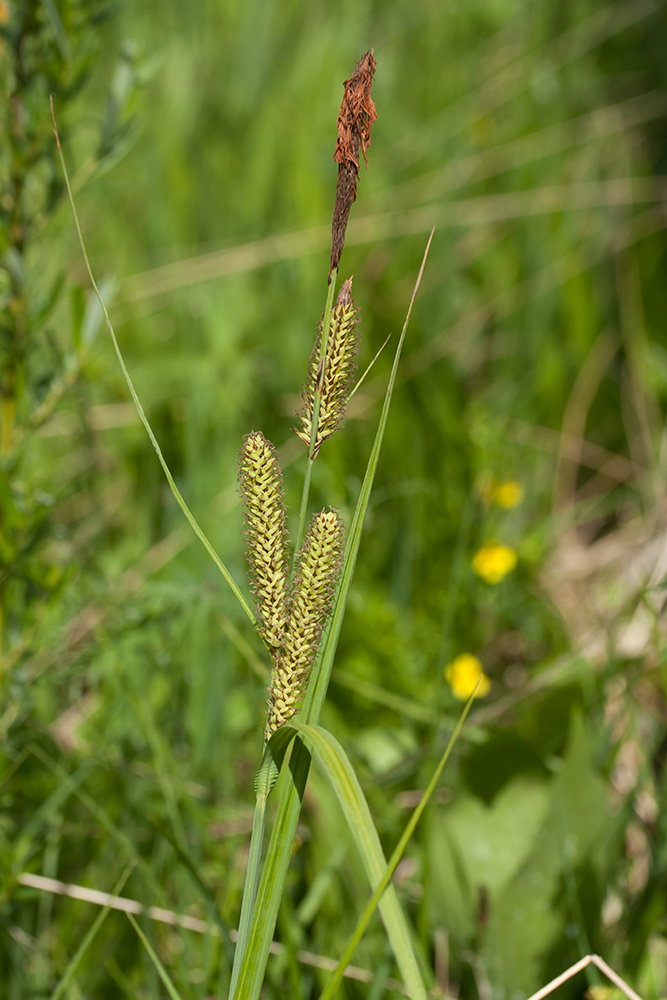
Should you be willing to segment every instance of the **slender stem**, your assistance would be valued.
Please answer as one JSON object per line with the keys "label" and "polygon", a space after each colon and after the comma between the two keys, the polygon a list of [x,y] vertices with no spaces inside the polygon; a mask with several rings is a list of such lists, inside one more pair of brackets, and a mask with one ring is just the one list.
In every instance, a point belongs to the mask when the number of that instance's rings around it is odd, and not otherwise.
{"label": "slender stem", "polygon": [[316,456],[316,445],[321,395],[331,321],[334,294],[338,268],[334,268],[330,277],[325,308],[320,356],[314,392],[313,409],[310,434],[310,445],[307,466],[305,471],[294,556],[293,570],[304,538],[308,503],[313,464]]}
{"label": "slender stem", "polygon": [[309,454],[305,471],[304,478],[297,533],[293,557],[292,570],[294,573],[298,556],[304,537],[308,502],[313,464],[313,460]]}
{"label": "slender stem", "polygon": [[246,874],[238,929],[238,933],[233,962],[231,980],[228,994],[231,999],[234,995],[247,943],[261,872],[261,857],[264,834],[267,793],[265,789],[260,789],[257,793]]}
{"label": "slender stem", "polygon": [[157,456],[173,495],[193,530],[229,586],[252,623],[256,626],[256,619],[244,596],[225,565],[202,530],[177,487],[166,461],[141,404],[126,366],[107,310],[91,269],[63,155],[59,139],[53,107],[53,98],[51,95],[51,108],[53,127],[69,200],[85,265],[91,284],[99,303],[118,361],[138,414]]}

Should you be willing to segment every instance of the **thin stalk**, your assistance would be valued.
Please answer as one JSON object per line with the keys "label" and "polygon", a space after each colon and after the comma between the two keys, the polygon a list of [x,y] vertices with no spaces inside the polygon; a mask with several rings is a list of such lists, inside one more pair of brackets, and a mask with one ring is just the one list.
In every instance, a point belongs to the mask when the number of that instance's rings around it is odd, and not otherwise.
{"label": "thin stalk", "polygon": [[234,594],[253,625],[257,627],[255,616],[238,586],[199,525],[177,487],[166,461],[141,404],[126,366],[105,305],[91,269],[63,155],[58,134],[53,104],[53,95],[50,97],[53,128],[70,204],[85,265],[92,287],[100,305],[103,315],[119,364],[138,414],[157,456],[173,495],[191,527]]}
{"label": "thin stalk", "polygon": [[310,445],[307,464],[304,479],[293,565],[294,570],[305,532],[308,502],[312,472],[314,462],[321,396],[329,335],[337,274],[337,267],[330,274],[323,324],[321,350],[317,376],[314,393],[310,438]]}
{"label": "thin stalk", "polygon": [[237,939],[234,955],[229,993],[230,998],[234,995],[243,957],[246,949],[249,933],[261,872],[261,858],[265,824],[266,805],[268,794],[265,789],[259,789],[256,798],[248,860],[239,922]]}
{"label": "thin stalk", "polygon": [[366,369],[361,377],[353,388],[346,400],[346,407],[360,387],[370,372],[385,346],[386,346],[391,336],[391,333],[387,335],[385,340]]}

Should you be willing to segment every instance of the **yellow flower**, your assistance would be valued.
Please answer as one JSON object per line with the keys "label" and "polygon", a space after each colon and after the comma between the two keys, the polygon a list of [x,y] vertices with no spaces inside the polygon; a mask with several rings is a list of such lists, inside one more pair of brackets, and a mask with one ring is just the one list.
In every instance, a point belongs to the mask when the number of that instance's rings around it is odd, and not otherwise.
{"label": "yellow flower", "polygon": [[445,677],[450,686],[455,697],[460,700],[467,701],[471,694],[479,678],[482,677],[474,697],[482,697],[489,693],[490,687],[489,679],[483,672],[481,663],[473,654],[465,653],[458,656],[445,667]]}
{"label": "yellow flower", "polygon": [[11,9],[9,3],[5,0],[0,0],[0,25],[4,25],[9,21],[11,13]]}
{"label": "yellow flower", "polygon": [[506,509],[510,509],[518,505],[522,502],[524,495],[524,490],[521,484],[511,480],[495,484],[493,495],[496,502],[499,506]]}
{"label": "yellow flower", "polygon": [[491,584],[497,584],[509,573],[514,569],[517,563],[517,555],[514,549],[490,540],[475,555],[472,562],[472,569],[487,582]]}

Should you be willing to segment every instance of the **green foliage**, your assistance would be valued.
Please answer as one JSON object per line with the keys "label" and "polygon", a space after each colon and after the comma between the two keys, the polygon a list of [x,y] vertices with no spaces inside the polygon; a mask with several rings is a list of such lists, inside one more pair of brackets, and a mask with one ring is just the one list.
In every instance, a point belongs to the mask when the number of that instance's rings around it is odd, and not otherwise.
{"label": "green foliage", "polygon": [[[664,526],[664,195],[665,25],[656,2],[545,6],[485,0],[468,4],[177,3],[0,2],[0,378],[2,387],[0,769],[0,997],[50,996],[67,976],[70,997],[165,997],[201,998],[226,991],[232,958],[221,929],[238,924],[252,817],[252,781],[261,748],[269,656],[181,515],[134,411],[81,266],[52,138],[47,96],[52,92],[86,241],[132,378],[178,488],[235,580],[244,580],[242,525],[235,482],[238,447],[251,428],[279,444],[288,510],[298,510],[306,451],[291,431],[322,305],[335,181],[335,117],[345,80],[362,52],[374,45],[378,116],[341,263],[361,312],[361,372],[391,331],[393,338],[351,403],[346,427],[323,444],[313,471],[310,508],[335,507],[351,527],[395,348],[427,234],[438,226],[403,352],[322,719],[353,765],[388,858],[439,759],[461,710],[443,668],[463,651],[479,657],[492,690],[475,704],[447,769],[393,879],[420,960],[451,996],[514,999],[532,992],[588,951],[598,952],[648,1000],[665,996],[666,809],[665,741]],[[316,768],[293,793],[297,838],[285,857],[286,889],[263,996],[320,996],[331,973],[308,957],[339,958],[370,896],[369,884],[334,795]],[[132,861],[123,896],[202,922],[187,928],[138,917],[150,954],[124,914],[109,910],[87,943],[99,906],[21,883],[25,873],[110,893]],[[394,995],[398,972],[380,919],[374,919],[353,957],[368,978],[344,981],[340,996]],[[494,586],[472,571],[474,553],[493,538],[518,552],[518,567]],[[524,501],[508,510],[484,492],[489,477],[522,484]],[[273,829],[273,802],[294,779],[289,770],[268,800],[267,827]],[[581,996],[587,973],[560,988],[562,996]]]}

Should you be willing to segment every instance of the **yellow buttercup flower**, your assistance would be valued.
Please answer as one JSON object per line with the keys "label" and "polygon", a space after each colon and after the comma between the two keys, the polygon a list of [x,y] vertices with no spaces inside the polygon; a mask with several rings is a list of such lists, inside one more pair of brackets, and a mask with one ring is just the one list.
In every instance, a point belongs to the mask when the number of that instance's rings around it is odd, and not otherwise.
{"label": "yellow buttercup flower", "polygon": [[509,573],[514,569],[517,563],[517,555],[514,549],[508,546],[502,545],[494,541],[489,541],[477,552],[472,561],[472,569],[489,584],[497,584]]}
{"label": "yellow buttercup flower", "polygon": [[505,509],[510,509],[517,506],[524,500],[524,488],[518,481],[512,480],[500,481],[490,470],[484,470],[478,476],[476,486],[479,495],[485,505],[490,506],[493,502]]}
{"label": "yellow buttercup flower", "polygon": [[524,495],[524,490],[521,484],[515,481],[511,480],[495,484],[493,491],[493,496],[497,504],[501,507],[506,509],[510,509],[517,506],[522,502]]}
{"label": "yellow buttercup flower", "polygon": [[455,697],[460,700],[467,701],[476,685],[479,678],[482,677],[474,697],[482,697],[489,693],[490,687],[490,681],[483,671],[482,665],[478,658],[471,654],[465,653],[458,656],[445,667],[445,677],[450,686]]}

